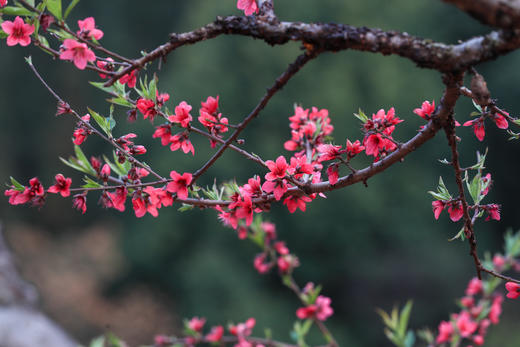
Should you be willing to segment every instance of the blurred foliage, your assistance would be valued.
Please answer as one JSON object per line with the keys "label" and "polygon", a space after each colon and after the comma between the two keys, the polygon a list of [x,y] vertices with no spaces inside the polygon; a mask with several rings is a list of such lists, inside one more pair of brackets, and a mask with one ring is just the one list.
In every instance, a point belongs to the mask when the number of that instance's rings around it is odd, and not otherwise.
{"label": "blurred foliage", "polygon": [[[441,134],[395,166],[368,181],[368,187],[358,185],[328,194],[328,198],[315,200],[304,213],[289,214],[285,207],[276,205],[265,218],[275,222],[281,239],[299,256],[302,266],[294,274],[300,282],[310,281],[323,284],[323,294],[331,297],[335,313],[329,325],[341,345],[360,346],[388,345],[375,307],[387,310],[395,303],[413,298],[415,304],[411,327],[436,326],[455,307],[454,299],[460,296],[474,269],[466,244],[446,241],[459,229],[444,214],[438,222],[434,220],[427,191],[434,189],[441,174],[450,190],[456,189],[451,170],[436,160],[450,157],[445,135]],[[168,294],[178,317],[206,316],[210,324],[242,321],[251,316],[257,317],[257,331],[272,327],[274,338],[288,340],[298,302],[280,283],[276,274],[259,276],[251,266],[256,248],[238,240],[235,234],[218,223],[215,212],[194,210],[186,213],[163,209],[157,219],[149,216],[137,220],[130,210],[122,214],[96,207],[96,197],[91,195],[86,216],[71,210],[69,200],[51,198],[41,210],[8,206],[6,198],[0,202],[0,217],[8,226],[23,221],[40,226],[56,237],[75,229],[104,221],[120,226],[120,246],[129,266],[113,278],[106,294],[115,297],[131,284],[144,282]],[[423,121],[411,111],[425,100],[439,101],[442,94],[441,76],[433,71],[420,69],[398,57],[348,51],[325,54],[305,67],[272,101],[241,137],[246,139],[245,147],[266,159],[285,153],[282,145],[290,136],[287,118],[292,115],[293,103],[329,109],[338,145],[361,137],[359,121],[351,115],[361,107],[367,114],[394,106],[399,117],[405,119],[394,134],[402,142],[414,135]],[[106,96],[86,82],[99,79],[94,72],[76,70],[73,65],[53,60],[35,48],[7,47],[3,40],[1,50],[0,146],[3,150],[0,165],[0,181],[7,182],[11,175],[24,182],[37,174],[48,185],[57,171],[71,176],[73,171],[61,164],[57,156],[68,157],[74,152],[70,139],[75,122],[55,115],[56,103],[30,72],[22,57],[30,55],[47,80],[75,108],[86,114],[86,106],[108,115]],[[196,109],[208,95],[220,95],[220,109],[234,123],[238,123],[255,105],[271,83],[299,53],[299,43],[273,47],[248,37],[222,37],[172,52],[159,73],[159,90],[170,93],[175,105],[184,99]],[[427,38],[453,43],[489,31],[467,16],[441,1],[411,0],[373,1],[295,0],[274,2],[281,20],[336,22],[401,31]],[[218,15],[239,14],[233,0],[152,1],[81,1],[69,18],[73,28],[76,20],[94,15],[97,25],[106,32],[101,42],[108,48],[130,57],[138,57],[141,50],[149,51],[168,40],[168,33],[188,31],[212,21]],[[507,142],[507,134],[488,123],[486,140],[479,144],[469,128],[460,128],[462,165],[473,164],[476,150],[489,149],[487,163],[495,181],[488,199],[503,205],[503,221],[477,224],[479,249],[497,249],[507,226],[519,227],[517,177],[519,148],[516,142]],[[146,162],[165,175],[171,170],[194,171],[213,153],[206,140],[192,135],[196,157],[171,152],[150,137],[154,130],[146,119],[126,125],[124,108],[116,108],[116,136],[132,129],[147,147]],[[519,51],[479,67],[499,105],[515,115],[520,106],[516,84],[520,71],[515,68]],[[242,183],[259,168],[234,153],[226,153],[199,183],[210,185],[233,177]],[[513,325],[519,314],[513,312],[516,303],[506,302],[504,323],[490,331],[488,343],[503,346],[520,339],[520,332]],[[82,147],[88,156],[107,153],[109,148],[93,135]],[[455,116],[462,124],[472,108],[470,100],[460,100]],[[76,337],[86,341],[92,337],[88,332]],[[359,168],[370,162],[361,160],[353,165]],[[79,183],[80,174],[72,177]]]}

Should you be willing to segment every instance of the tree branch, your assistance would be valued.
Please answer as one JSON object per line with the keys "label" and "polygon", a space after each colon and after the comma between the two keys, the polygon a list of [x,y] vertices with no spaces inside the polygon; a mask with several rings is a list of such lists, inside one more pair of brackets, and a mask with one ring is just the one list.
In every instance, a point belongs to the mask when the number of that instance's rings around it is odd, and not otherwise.
{"label": "tree branch", "polygon": [[520,28],[520,0],[443,0],[443,1],[454,5],[471,16],[484,24],[504,29],[511,29]]}

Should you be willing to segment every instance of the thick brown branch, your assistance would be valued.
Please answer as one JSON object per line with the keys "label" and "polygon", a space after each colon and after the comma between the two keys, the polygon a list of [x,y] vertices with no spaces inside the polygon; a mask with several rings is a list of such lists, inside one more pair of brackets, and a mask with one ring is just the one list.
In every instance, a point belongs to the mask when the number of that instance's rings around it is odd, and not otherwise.
{"label": "thick brown branch", "polygon": [[464,70],[479,63],[494,59],[520,47],[520,30],[512,31],[494,31],[486,35],[473,38],[455,45],[449,45],[412,36],[406,33],[361,27],[361,28],[342,24],[328,23],[281,22],[262,20],[262,18],[229,16],[230,17],[218,17],[216,21],[193,31],[179,34],[173,33],[169,42],[158,47],[146,55],[134,61],[132,65],[115,74],[104,86],[109,86],[124,75],[168,54],[179,47],[195,43],[222,35],[235,35],[248,36],[260,39],[271,45],[279,45],[294,41],[312,45],[316,48],[327,51],[339,51],[348,49],[378,53],[385,55],[398,55],[414,62],[420,67],[433,69],[443,72],[454,72]]}
{"label": "thick brown branch", "polygon": [[520,0],[442,0],[454,5],[463,11],[467,13],[484,24],[505,29],[509,29],[520,28]]}

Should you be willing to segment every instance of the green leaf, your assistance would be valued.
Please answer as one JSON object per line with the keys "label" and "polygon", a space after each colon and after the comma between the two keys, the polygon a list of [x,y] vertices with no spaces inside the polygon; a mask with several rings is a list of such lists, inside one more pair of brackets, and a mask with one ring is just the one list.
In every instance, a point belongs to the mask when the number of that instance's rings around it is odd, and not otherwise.
{"label": "green leaf", "polygon": [[414,331],[408,331],[408,332],[405,338],[404,343],[404,347],[413,347],[414,343],[415,345],[415,339],[416,341],[415,334],[412,332]]}
{"label": "green leaf", "polygon": [[439,159],[438,161],[443,164],[450,165],[451,165],[451,162],[444,158],[445,159]]}
{"label": "green leaf", "polygon": [[61,157],[59,159],[65,164],[70,167],[78,171],[88,173],[83,167],[65,159]]}
{"label": "green leaf", "polygon": [[99,188],[104,186],[101,184],[91,179],[90,177],[86,176],[83,179],[85,183],[86,184],[82,185],[82,188]]}
{"label": "green leaf", "polygon": [[35,13],[23,7],[7,6],[1,9],[0,8],[0,13],[11,16],[31,16]]}
{"label": "green leaf", "polygon": [[115,104],[126,107],[132,108],[136,107],[134,105],[124,98],[120,96],[116,98],[107,99],[107,101],[113,104]]}
{"label": "green leaf", "polygon": [[464,227],[462,227],[460,231],[452,238],[447,241],[451,241],[450,242],[455,240],[459,238],[461,238],[462,242],[464,239]]}
{"label": "green leaf", "polygon": [[480,105],[478,105],[472,98],[472,102],[474,106],[479,112],[481,115],[482,113],[482,109]]}
{"label": "green leaf", "polygon": [[108,93],[113,93],[115,92],[114,87],[114,85],[109,87],[105,87],[104,84],[104,82],[95,82],[89,81],[90,84],[99,89]]}
{"label": "green leaf", "polygon": [[191,210],[194,208],[194,205],[190,205],[186,204],[183,203],[181,207],[177,210],[180,212],[183,212]]}
{"label": "green leaf", "polygon": [[64,14],[64,19],[66,19],[69,15],[70,13],[79,2],[81,0],[72,0],[68,6],[67,7]]}
{"label": "green leaf", "polygon": [[[469,192],[473,200],[474,204],[479,204],[479,203],[483,197],[481,195],[481,191],[483,190],[482,185],[481,175],[480,172],[478,174],[474,176],[470,184],[466,179],[466,184]],[[466,170],[466,174],[467,176],[467,172]]]}
{"label": "green leaf", "polygon": [[58,20],[62,20],[63,19],[62,14],[62,7],[61,0],[47,0],[47,8]]}
{"label": "green leaf", "polygon": [[[90,114],[94,119],[98,125],[107,135],[111,136],[111,132],[110,123],[109,119],[102,116],[96,112],[89,108],[87,108]],[[115,126],[115,122],[114,120],[114,124]]]}
{"label": "green leaf", "polygon": [[105,338],[104,336],[100,336],[91,341],[89,347],[104,347]]}
{"label": "green leaf", "polygon": [[116,158],[115,163],[117,164],[112,163],[105,155],[103,155],[104,161],[108,164],[112,171],[117,173],[120,176],[118,177],[123,177],[127,175],[128,171],[121,170],[121,167],[117,165],[118,163]]}
{"label": "green leaf", "polygon": [[397,329],[397,335],[401,337],[404,337],[405,335],[411,311],[413,305],[413,301],[409,300],[401,311],[400,314],[399,321]]}
{"label": "green leaf", "polygon": [[10,180],[12,184],[13,185],[15,190],[19,191],[23,191],[25,190],[25,186],[24,186],[15,179],[14,177],[10,176]]}
{"label": "green leaf", "polygon": [[76,156],[78,162],[83,168],[87,170],[86,174],[87,173],[91,174],[92,176],[96,176],[96,172],[85,155],[80,147],[81,146],[75,145],[74,148]]}
{"label": "green leaf", "polygon": [[33,7],[35,6],[35,1],[33,0],[26,0],[27,3]]}
{"label": "green leaf", "polygon": [[488,148],[486,148],[486,150],[484,154],[482,156],[477,150],[477,163],[469,168],[470,169],[481,170],[485,169],[485,165],[484,167],[486,157],[488,152]]}
{"label": "green leaf", "polygon": [[354,116],[360,120],[361,120],[362,123],[366,123],[368,120],[368,118],[364,112],[359,108],[358,113],[354,113]]}

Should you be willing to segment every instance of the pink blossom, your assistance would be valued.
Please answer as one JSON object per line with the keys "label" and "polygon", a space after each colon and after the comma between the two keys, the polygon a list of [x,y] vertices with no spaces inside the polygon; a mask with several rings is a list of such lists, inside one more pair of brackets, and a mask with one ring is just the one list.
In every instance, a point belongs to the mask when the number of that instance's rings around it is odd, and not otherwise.
{"label": "pink blossom", "polygon": [[168,120],[175,123],[179,123],[182,127],[187,128],[192,120],[192,116],[188,113],[191,111],[192,107],[184,101],[182,101],[179,105],[175,107],[175,115],[168,116]]}
{"label": "pink blossom", "polygon": [[505,285],[506,289],[508,292],[506,296],[511,299],[515,299],[519,297],[520,295],[520,284],[513,282],[507,282]]}
{"label": "pink blossom", "polygon": [[265,253],[260,253],[262,254],[258,254],[254,259],[254,266],[257,271],[261,274],[264,274],[268,272],[271,266],[267,263],[265,262],[267,257]]}
{"label": "pink blossom", "polygon": [[185,133],[179,133],[170,137],[169,142],[170,140],[170,150],[173,151],[180,149],[186,154],[190,151],[194,156],[194,148],[190,140],[189,140],[187,132],[183,132]]}
{"label": "pink blossom", "polygon": [[284,199],[283,204],[286,205],[290,213],[294,213],[298,207],[301,211],[305,212],[306,208],[306,203],[310,202],[313,200],[309,197],[304,195],[301,196],[291,195]]}
{"label": "pink blossom", "polygon": [[149,117],[152,122],[157,113],[156,109],[155,108],[155,102],[152,100],[141,98],[140,97],[137,101],[136,106],[143,115],[145,119]]}
{"label": "pink blossom", "polygon": [[237,7],[239,10],[243,10],[246,16],[250,16],[254,13],[258,13],[259,10],[257,5],[256,0],[238,0],[237,3]]}
{"label": "pink blossom", "polygon": [[455,202],[454,202],[449,205],[448,212],[450,216],[450,219],[454,222],[456,222],[461,219],[463,215],[463,212],[462,203],[459,201]]}
{"label": "pink blossom", "polygon": [[62,174],[58,174],[55,176],[56,184],[52,186],[48,189],[49,194],[50,193],[60,193],[62,197],[67,197],[71,194],[69,189],[71,184],[71,178],[65,178]]}
{"label": "pink blossom", "polygon": [[499,205],[495,204],[490,204],[485,207],[486,212],[487,210],[488,216],[486,219],[486,221],[493,219],[499,221],[501,217],[500,216],[500,209]]}
{"label": "pink blossom", "polygon": [[436,343],[438,344],[450,341],[452,335],[454,331],[453,325],[449,322],[445,321],[441,321],[438,328],[439,330],[439,335],[437,336]]}
{"label": "pink blossom", "polygon": [[0,7],[3,7],[7,5],[7,0],[0,0]]}
{"label": "pink blossom", "polygon": [[87,209],[86,202],[86,195],[84,194],[76,194],[78,195],[74,195],[73,197],[72,204],[73,202],[73,207],[81,211],[84,215]]}
{"label": "pink blossom", "polygon": [[362,152],[365,148],[366,147],[362,146],[359,140],[357,140],[353,143],[351,143],[347,138],[346,146],[347,154],[349,158],[353,158],[356,155]]}
{"label": "pink blossom", "polygon": [[468,121],[463,124],[463,126],[473,126],[474,133],[475,135],[479,141],[483,141],[483,140],[485,136],[484,119],[483,117],[479,117],[479,118]]}
{"label": "pink blossom", "polygon": [[432,206],[434,214],[435,219],[437,220],[439,217],[445,206],[445,203],[441,200],[437,200],[432,202]]}
{"label": "pink blossom", "polygon": [[493,263],[494,268],[499,272],[501,272],[503,268],[506,263],[506,259],[502,256],[499,254],[495,254],[492,261]]}
{"label": "pink blossom", "polygon": [[177,193],[177,197],[181,199],[186,199],[188,196],[188,187],[192,180],[192,173],[185,173],[181,175],[175,171],[170,171],[170,177],[172,178],[172,182],[168,183],[167,190],[172,193]]}
{"label": "pink blossom", "polygon": [[212,343],[220,342],[223,336],[224,330],[225,329],[221,326],[213,326],[211,330],[206,336],[206,340],[209,342],[214,342]]}
{"label": "pink blossom", "polygon": [[125,210],[125,204],[127,196],[127,191],[125,187],[120,187],[116,189],[115,193],[108,193],[109,199],[110,197],[112,204],[111,208],[112,207],[122,212]]}
{"label": "pink blossom", "polygon": [[[4,32],[8,34],[7,41],[7,46],[13,46],[20,43],[20,46],[28,46],[31,41],[30,36],[35,30],[34,25],[26,24],[23,19],[18,16],[12,21],[5,20],[7,21],[2,22],[1,27]],[[4,2],[3,5],[1,3],[0,5],[5,6],[6,2]]]}
{"label": "pink blossom", "polygon": [[[507,129],[508,127],[508,122],[506,118],[503,115],[496,113],[492,115],[493,122],[494,121],[498,128],[503,129]],[[505,112],[504,113],[508,115],[510,114],[506,112]]]}
{"label": "pink blossom", "polygon": [[457,327],[461,336],[465,338],[470,336],[477,330],[478,324],[479,323],[477,323],[471,319],[470,314],[466,311],[462,311],[458,316],[456,322]]}
{"label": "pink blossom", "polygon": [[435,108],[435,103],[436,102],[432,101],[431,105],[429,101],[424,101],[420,109],[418,108],[414,109],[413,112],[421,117],[426,120],[430,120],[431,114],[434,112]]}
{"label": "pink blossom", "polygon": [[73,61],[73,62],[77,68],[82,70],[86,68],[87,62],[94,62],[96,59],[95,55],[88,47],[85,43],[80,43],[72,39],[65,39],[63,43],[63,49],[60,55],[60,59],[65,60]]}
{"label": "pink blossom", "polygon": [[339,176],[338,165],[332,165],[327,168],[327,174],[330,184],[335,185],[338,181]]}
{"label": "pink blossom", "polygon": [[500,295],[494,298],[491,307],[489,314],[489,320],[494,324],[498,324],[499,322],[499,318],[502,311],[502,307],[503,297]]}
{"label": "pink blossom", "polygon": [[95,28],[95,19],[92,17],[88,17],[83,20],[78,20],[78,27],[81,29],[76,33],[80,36],[85,37],[89,37],[92,39],[98,40],[102,38],[104,34],[103,31],[99,30],[100,29]]}
{"label": "pink blossom", "polygon": [[267,193],[273,193],[276,200],[279,201],[283,196],[287,190],[288,188],[285,180],[277,180],[275,181],[266,181],[262,186],[262,190],[266,192]]}
{"label": "pink blossom", "polygon": [[275,162],[271,160],[266,161],[266,164],[271,172],[270,172],[265,175],[265,179],[269,181],[273,181],[277,179],[284,178],[286,175],[286,171],[289,167],[284,156],[279,156],[276,160],[276,162]]}
{"label": "pink blossom", "polygon": [[133,70],[128,74],[126,74],[122,76],[119,80],[120,83],[123,84],[128,84],[126,85],[130,88],[134,88],[136,84],[137,72],[137,70]]}
{"label": "pink blossom", "polygon": [[205,318],[193,317],[188,323],[188,327],[192,330],[198,332],[202,331],[202,329],[206,321],[206,319]]}
{"label": "pink blossom", "polygon": [[467,294],[465,295],[472,296],[481,293],[483,289],[482,281],[480,280],[476,277],[474,277],[469,282],[465,292]]}
{"label": "pink blossom", "polygon": [[304,319],[316,317],[319,320],[324,321],[333,314],[333,309],[330,307],[331,299],[325,296],[319,295],[316,299],[315,303],[306,307],[300,308],[297,310],[296,314],[299,319]]}

